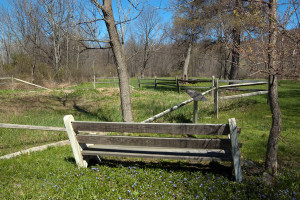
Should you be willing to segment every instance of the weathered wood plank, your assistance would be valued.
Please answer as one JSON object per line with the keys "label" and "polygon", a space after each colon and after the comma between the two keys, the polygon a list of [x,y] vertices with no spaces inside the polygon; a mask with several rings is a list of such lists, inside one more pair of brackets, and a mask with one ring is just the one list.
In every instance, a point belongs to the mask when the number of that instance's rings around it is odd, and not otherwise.
{"label": "weathered wood plank", "polygon": [[206,149],[231,149],[231,143],[230,139],[207,139],[185,138],[173,138],[151,137],[143,137],[121,136],[108,136],[90,135],[80,134],[76,136],[78,142],[81,143],[102,144],[103,145],[114,145],[133,146],[164,147],[182,148],[199,149],[199,148]]}
{"label": "weathered wood plank", "polygon": [[41,88],[43,89],[50,90],[50,89],[42,86],[31,83],[20,79],[14,78],[16,80],[20,82],[26,83],[26,84]]}
{"label": "weathered wood plank", "polygon": [[263,82],[267,83],[267,81],[263,80],[219,80],[219,82],[234,83],[252,83]]}
{"label": "weathered wood plank", "polygon": [[141,83],[139,84],[146,85],[153,85],[153,83]]}
{"label": "weathered wood plank", "polygon": [[194,105],[193,108],[194,106],[193,113],[193,123],[197,124],[198,120],[198,101],[194,101]]}
{"label": "weathered wood plank", "polygon": [[73,121],[72,124],[75,131],[82,131],[105,132],[118,132],[141,133],[162,133],[177,134],[212,135],[226,135],[230,133],[228,124],[182,124],[176,123],[178,124],[166,123],[134,123],[112,122],[91,122],[77,121]]}
{"label": "weathered wood plank", "polygon": [[40,146],[34,147],[24,150],[23,150],[13,153],[3,156],[0,157],[0,161],[2,159],[8,159],[24,154],[30,154],[32,152],[42,151],[48,149],[49,147],[53,147],[60,146],[68,145],[70,144],[69,140],[63,140],[65,141],[61,141],[53,143]]}
{"label": "weathered wood plank", "polygon": [[236,91],[243,91],[248,92],[246,91],[251,92],[263,91],[267,91],[268,90],[259,89],[245,88],[225,88],[225,90]]}
{"label": "weathered wood plank", "polygon": [[218,120],[219,103],[218,100],[219,100],[218,87],[219,89],[218,84],[218,79],[214,79],[215,82],[214,83],[215,88],[214,89],[214,108],[215,116]]}
{"label": "weathered wood plank", "polygon": [[229,88],[234,87],[247,86],[256,85],[260,85],[267,84],[267,82],[254,82],[252,83],[245,83],[239,84],[225,85],[224,85],[217,87],[221,89],[224,88]]}
{"label": "weathered wood plank", "polygon": [[158,81],[173,82],[175,83],[177,81],[174,79],[155,79]]}
{"label": "weathered wood plank", "polygon": [[39,126],[27,125],[11,124],[0,123],[0,128],[5,128],[22,129],[36,130],[53,131],[61,131],[65,132],[66,130],[65,128],[59,127],[55,127]]}
{"label": "weathered wood plank", "polygon": [[269,92],[267,91],[260,91],[258,92],[247,93],[245,94],[236,95],[221,97],[218,99],[223,100],[224,100],[236,98],[245,97],[253,96],[257,95],[266,94]]}
{"label": "weathered wood plank", "polygon": [[128,147],[120,146],[102,145],[100,146],[93,146],[83,150],[82,153],[84,155],[96,155],[105,156],[128,157],[150,158],[161,159],[168,159],[202,161],[210,161],[214,160],[219,161],[232,161],[232,159],[230,151],[218,150],[203,150],[189,149],[167,148],[160,148],[156,147],[156,148],[145,147],[145,148],[138,146],[132,146]]}
{"label": "weathered wood plank", "polygon": [[177,87],[177,84],[176,86],[174,82],[174,84],[170,84],[157,82],[157,85],[162,85],[174,87]]}
{"label": "weathered wood plank", "polygon": [[230,120],[229,118],[230,133],[230,137],[232,146],[231,151],[233,160],[233,164],[235,173],[235,177],[237,182],[241,182],[242,180],[242,175],[240,159],[240,154],[237,135],[237,128],[235,118],[231,118]]}
{"label": "weathered wood plank", "polygon": [[12,78],[10,77],[0,77],[0,80],[10,80]]}
{"label": "weathered wood plank", "polygon": [[76,139],[74,130],[73,129],[71,122],[75,120],[74,119],[72,115],[66,115],[64,118],[64,122],[68,135],[71,145],[73,152],[73,154],[75,158],[76,164],[80,167],[87,167],[87,163],[84,159],[83,161],[83,157],[81,153],[82,148],[80,146]]}
{"label": "weathered wood plank", "polygon": [[201,79],[191,79],[189,80],[177,79],[182,82],[195,83],[207,82],[211,82],[211,80]]}
{"label": "weathered wood plank", "polygon": [[208,87],[196,86],[186,86],[182,85],[181,87],[185,88],[198,89],[208,89],[212,87]]}

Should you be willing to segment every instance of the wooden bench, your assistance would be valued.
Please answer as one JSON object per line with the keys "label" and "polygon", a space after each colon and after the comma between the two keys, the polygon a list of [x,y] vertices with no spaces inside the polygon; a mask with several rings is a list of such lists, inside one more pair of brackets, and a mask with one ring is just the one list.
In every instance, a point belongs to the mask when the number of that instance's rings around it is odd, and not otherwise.
{"label": "wooden bench", "polygon": [[[76,163],[80,167],[87,167],[87,162],[84,156],[99,156],[138,157],[145,158],[164,159],[188,160],[197,161],[232,161],[234,169],[236,181],[242,181],[242,177],[240,161],[240,155],[238,139],[238,132],[241,130],[237,128],[235,118],[229,119],[229,124],[190,124],[168,123],[135,123],[113,122],[97,122],[75,121],[72,115],[68,115],[64,117],[65,125],[72,148]],[[94,132],[137,133],[150,133],[161,134],[184,135],[211,135],[216,137],[204,139],[186,137],[182,138],[174,137],[147,137],[116,135],[98,135]],[[228,135],[229,138],[220,139],[220,135]]]}

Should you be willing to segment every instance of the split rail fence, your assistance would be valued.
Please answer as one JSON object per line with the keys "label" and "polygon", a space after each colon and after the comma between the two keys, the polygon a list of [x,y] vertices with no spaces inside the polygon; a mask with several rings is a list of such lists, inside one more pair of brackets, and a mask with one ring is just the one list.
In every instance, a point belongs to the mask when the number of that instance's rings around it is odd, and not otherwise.
{"label": "split rail fence", "polygon": [[[11,77],[0,77],[0,85],[9,84],[11,85],[11,90],[14,90],[15,88],[15,83],[17,82],[21,82],[21,83],[36,87],[43,89],[49,90],[50,89],[36,84],[31,83],[27,81],[22,80],[17,78],[14,78],[13,76]],[[7,82],[8,81],[10,82]]]}
{"label": "split rail fence", "polygon": [[[94,74],[93,81],[93,86],[94,90],[96,88],[96,84],[112,84],[114,87],[119,85],[118,79],[119,81],[118,77],[96,77]],[[97,81],[97,80],[101,80],[102,81]]]}
{"label": "split rail fence", "polygon": [[[264,80],[221,80],[217,79],[213,76],[211,80],[207,79],[198,79],[186,80],[178,79],[176,76],[175,79],[163,79],[154,77],[153,79],[149,78],[138,78],[138,87],[140,88],[144,85],[153,85],[156,90],[159,85],[169,86],[170,87],[177,88],[178,93],[180,93],[181,89],[210,89],[202,93],[202,96],[212,91],[212,95],[214,103],[214,107],[215,117],[218,118],[219,110],[219,101],[224,100],[238,98],[267,94],[269,91],[261,89],[245,88],[239,88],[242,87],[250,86],[265,85],[269,83]],[[160,113],[142,122],[151,122],[164,115],[192,102],[196,105],[192,97],[191,98]],[[245,92],[249,92],[249,93],[227,96],[219,97],[219,90],[228,90]],[[199,83],[211,83],[211,87],[203,86],[187,86],[182,84],[185,83],[190,83],[194,84]],[[194,114],[194,124],[197,120],[197,114]],[[228,85],[221,85],[218,83],[228,83]],[[194,112],[195,113],[197,112],[197,108],[195,105]]]}
{"label": "split rail fence", "polygon": [[[219,102],[220,100],[224,100],[238,98],[253,96],[265,94],[269,93],[268,92],[268,90],[258,89],[247,88],[243,89],[239,87],[242,87],[264,85],[268,84],[268,82],[266,81],[246,80],[222,80],[214,79],[213,77],[213,87],[214,107],[215,117],[218,118],[219,110]],[[250,91],[249,93],[227,96],[219,97],[219,91],[221,90],[225,90],[244,91]],[[219,83],[229,83],[229,85],[219,85]]]}
{"label": "split rail fence", "polygon": [[178,93],[180,93],[181,89],[208,89],[212,87],[204,86],[198,86],[182,85],[188,83],[192,84],[203,83],[212,83],[212,81],[208,79],[194,79],[188,80],[178,79],[178,77],[176,77],[173,79],[166,79],[154,77],[153,79],[149,78],[139,78],[138,76],[138,87],[141,88],[143,84],[144,85],[153,85],[156,90],[159,86],[167,86],[172,87],[177,89]]}

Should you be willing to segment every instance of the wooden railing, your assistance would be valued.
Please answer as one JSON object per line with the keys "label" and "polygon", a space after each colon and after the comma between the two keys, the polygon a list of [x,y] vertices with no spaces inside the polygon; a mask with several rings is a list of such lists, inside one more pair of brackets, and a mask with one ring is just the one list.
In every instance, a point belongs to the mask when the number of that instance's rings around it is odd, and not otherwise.
{"label": "wooden railing", "polygon": [[13,76],[11,77],[0,77],[0,81],[3,80],[7,80],[11,81],[9,83],[3,82],[5,83],[0,83],[1,84],[9,84],[11,85],[11,89],[14,90],[15,88],[15,81],[21,82],[21,83],[36,87],[43,89],[49,90],[50,89],[36,84],[31,83],[27,81],[22,80],[17,78],[14,78]]}

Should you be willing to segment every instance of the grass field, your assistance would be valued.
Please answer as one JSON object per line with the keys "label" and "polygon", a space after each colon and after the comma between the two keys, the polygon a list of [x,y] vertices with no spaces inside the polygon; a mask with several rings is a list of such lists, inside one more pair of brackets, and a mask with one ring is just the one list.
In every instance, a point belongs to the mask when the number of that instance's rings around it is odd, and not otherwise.
{"label": "grass field", "polygon": [[[242,158],[255,162],[255,168],[243,167],[244,182],[239,184],[232,181],[231,166],[227,163],[193,163],[162,160],[122,159],[105,158],[103,164],[84,169],[78,169],[75,164],[70,146],[50,148],[42,152],[33,153],[6,160],[0,160],[0,199],[169,199],[300,199],[299,187],[300,153],[299,147],[300,143],[300,83],[296,81],[288,81],[282,80],[279,87],[279,96],[282,113],[283,123],[281,136],[279,142],[279,173],[273,186],[267,186],[262,181],[262,172],[271,120],[271,115],[265,95],[231,100],[221,101],[219,119],[215,119],[211,95],[207,95],[208,101],[199,103],[199,112],[198,123],[227,123],[228,118],[236,117],[238,126],[243,128],[238,140],[244,144],[241,150]],[[63,115],[73,114],[76,120],[109,121],[121,121],[120,101],[118,89],[109,86],[92,90],[92,83],[87,83],[75,87],[50,91],[39,90],[30,92],[19,90],[14,91],[6,90],[0,90],[0,123],[12,123],[63,127]],[[158,113],[190,98],[185,92],[179,94],[170,88],[162,88],[155,90],[150,86],[137,89],[135,79],[130,83],[135,87],[132,91],[132,103],[135,122],[142,121]],[[0,156],[31,147],[62,140],[67,139],[66,133],[9,129],[2,129],[0,131]],[[193,105],[189,104],[157,120],[156,122],[171,122],[192,123]],[[220,96],[225,95],[230,95],[234,92],[221,92]]]}

